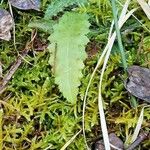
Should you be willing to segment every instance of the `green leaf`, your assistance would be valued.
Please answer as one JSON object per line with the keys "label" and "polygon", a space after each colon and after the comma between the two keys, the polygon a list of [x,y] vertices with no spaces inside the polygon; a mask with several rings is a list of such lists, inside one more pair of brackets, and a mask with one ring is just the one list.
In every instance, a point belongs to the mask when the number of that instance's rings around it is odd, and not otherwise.
{"label": "green leaf", "polygon": [[65,0],[65,3],[64,0],[54,0],[56,1],[52,1],[52,2],[48,7],[46,10],[44,18],[48,20],[49,19],[53,16],[57,15],[57,13],[63,11],[64,8],[74,4],[78,4],[81,3],[79,4],[87,2],[87,0]]}
{"label": "green leaf", "polygon": [[76,98],[78,93],[78,87],[80,84],[80,79],[82,76],[82,72],[81,72],[84,66],[83,61],[86,59],[87,55],[85,51],[85,46],[88,42],[89,41],[86,35],[89,31],[89,27],[90,25],[88,21],[88,18],[86,14],[70,13],[68,12],[63,15],[58,24],[54,26],[54,32],[49,38],[49,39],[53,45],[56,44],[56,46],[55,57],[53,56],[54,52],[53,47],[51,54],[53,59],[55,58],[55,65],[51,63],[54,62],[54,61],[50,61],[52,66],[56,68],[52,69],[56,71],[54,73],[55,77],[55,81],[59,86],[60,91],[64,94],[63,95],[69,102],[74,103],[76,102]]}
{"label": "green leaf", "polygon": [[47,20],[41,19],[42,20],[38,20],[31,22],[30,22],[28,26],[31,28],[36,28],[48,33],[52,33],[53,29],[53,25],[55,24],[55,21],[51,20]]}

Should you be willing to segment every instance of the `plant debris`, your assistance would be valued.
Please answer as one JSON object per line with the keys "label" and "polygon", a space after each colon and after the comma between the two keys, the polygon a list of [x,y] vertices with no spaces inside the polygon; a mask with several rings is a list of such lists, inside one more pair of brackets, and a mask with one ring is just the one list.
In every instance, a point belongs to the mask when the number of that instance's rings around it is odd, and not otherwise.
{"label": "plant debris", "polygon": [[[123,67],[117,41],[114,34],[109,31],[115,32],[115,28],[111,24],[113,19],[111,1],[87,0],[2,0],[0,10],[0,91],[0,150],[35,150],[62,149],[80,150],[84,149],[99,150],[128,150],[137,149],[141,150],[150,148],[149,134],[150,124],[150,106],[144,101],[144,95],[148,97],[150,78],[149,72],[141,67],[128,67],[129,76],[125,83],[121,79],[128,75],[123,71]],[[120,32],[124,35],[120,39],[124,43],[125,55],[129,66],[132,64],[139,64],[139,66],[145,66],[150,69],[150,36],[148,29],[150,24],[148,19],[143,11],[135,12],[137,7],[138,1],[120,1],[122,7],[118,2],[116,8],[119,12],[117,16],[119,20]],[[137,103],[134,97],[128,97],[129,93],[140,94],[141,101]],[[66,100],[65,95],[73,95],[74,92],[76,97],[72,96]],[[141,22],[130,16],[134,12],[135,17],[139,18]],[[9,41],[11,33],[13,33],[13,39]],[[147,134],[141,135],[140,131]],[[142,10],[139,5],[138,10]],[[75,100],[66,101],[73,98]],[[82,131],[82,134],[76,135]],[[139,89],[141,92],[136,93]],[[128,88],[129,92],[124,87]],[[149,102],[148,98],[145,99]],[[79,17],[86,16],[83,18]]]}
{"label": "plant debris", "polygon": [[128,78],[126,82],[125,81],[125,86],[128,91],[133,95],[139,98],[148,102],[150,102],[150,89],[149,91],[150,87],[150,69],[145,68],[137,66],[132,66],[127,69],[128,74]]}
{"label": "plant debris", "polygon": [[8,41],[10,40],[11,36],[10,31],[13,26],[13,20],[9,12],[4,9],[0,9],[0,39],[2,39]]}

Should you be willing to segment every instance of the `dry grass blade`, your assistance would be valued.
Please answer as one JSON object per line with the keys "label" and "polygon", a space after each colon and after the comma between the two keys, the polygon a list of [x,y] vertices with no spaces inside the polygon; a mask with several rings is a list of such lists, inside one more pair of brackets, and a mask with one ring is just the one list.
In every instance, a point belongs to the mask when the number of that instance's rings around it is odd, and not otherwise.
{"label": "dry grass blade", "polygon": [[3,109],[1,108],[1,104],[0,106],[0,149],[3,149],[3,137],[2,132],[3,134],[2,129],[2,123],[3,113]]}
{"label": "dry grass blade", "polygon": [[[98,68],[99,68],[103,61],[104,57],[105,57],[105,63],[104,63],[100,79],[99,94],[99,107],[100,117],[102,118],[101,122],[103,127],[102,128],[104,140],[104,143],[107,143],[108,145],[109,141],[108,136],[106,136],[107,132],[105,116],[104,117],[104,112],[102,102],[101,92],[102,80],[103,76],[106,66],[111,50],[112,47],[115,39],[116,37],[116,33],[113,33],[112,37],[109,39],[107,44],[103,52],[100,57],[94,70],[89,81],[85,94],[84,98],[83,109],[83,115],[82,119],[83,129],[84,142],[85,141],[87,149],[89,149],[88,145],[86,141],[85,132],[85,119],[84,121],[85,113],[86,101],[89,89],[94,76]],[[119,20],[119,27],[120,29],[123,25],[134,12],[137,9],[133,9],[126,14],[128,6],[130,1],[128,0],[127,0],[124,6],[121,14],[121,18]],[[110,148],[109,144],[108,146],[104,147],[109,149]],[[110,33],[109,35],[111,35]],[[106,57],[104,56],[106,55]],[[110,30],[111,32],[111,29]]]}
{"label": "dry grass blade", "polygon": [[78,132],[66,143],[60,150],[65,150],[73,141],[81,132],[83,130],[81,130]]}
{"label": "dry grass blade", "polygon": [[108,40],[111,38],[114,25],[114,21],[112,21],[111,26],[109,31]]}
{"label": "dry grass blade", "polygon": [[130,1],[131,0],[127,0],[124,5],[120,16],[120,19],[124,17],[126,15]]}
{"label": "dry grass blade", "polygon": [[[110,149],[109,142],[108,133],[106,124],[106,120],[105,118],[103,106],[102,99],[102,95],[101,91],[102,83],[104,72],[106,68],[107,63],[110,56],[111,50],[114,43],[115,37],[116,37],[116,33],[113,33],[112,38],[107,42],[110,43],[106,45],[108,45],[108,50],[106,54],[102,70],[100,78],[99,90],[98,105],[99,109],[100,117],[101,126],[104,140],[105,148],[105,149],[109,150]],[[128,19],[131,15],[136,9],[131,10],[125,17],[123,14],[122,18],[119,19],[119,27],[121,28],[123,25]]]}
{"label": "dry grass blade", "polygon": [[141,129],[142,123],[143,123],[144,115],[144,110],[146,107],[150,107],[150,106],[144,106],[141,111],[140,114],[139,119],[138,117],[137,125],[135,129],[130,142],[133,143],[137,138]]}
{"label": "dry grass blade", "polygon": [[150,8],[149,4],[144,1],[146,0],[137,0],[139,4],[147,16],[150,21]]}
{"label": "dry grass blade", "polygon": [[[133,14],[132,15],[142,26],[142,27],[150,33],[150,29],[144,24]],[[123,4],[118,0],[117,0],[118,4],[123,7]],[[130,11],[128,10],[127,10],[128,12]],[[149,0],[149,2],[150,2],[150,1]]]}
{"label": "dry grass blade", "polygon": [[16,51],[16,30],[15,26],[14,17],[12,9],[12,7],[9,1],[8,0],[9,8],[10,12],[13,19],[13,37],[14,47]]}

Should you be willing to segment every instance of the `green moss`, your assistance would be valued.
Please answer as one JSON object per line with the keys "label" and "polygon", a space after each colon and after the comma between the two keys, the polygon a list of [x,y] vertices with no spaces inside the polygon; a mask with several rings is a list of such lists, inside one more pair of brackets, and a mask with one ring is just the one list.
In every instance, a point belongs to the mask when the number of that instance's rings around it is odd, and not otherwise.
{"label": "green moss", "polygon": [[[91,40],[99,44],[98,51],[93,57],[88,58],[85,62],[85,67],[83,70],[83,77],[81,81],[82,83],[79,89],[77,104],[73,106],[64,99],[57,86],[54,82],[54,78],[51,72],[51,67],[48,63],[49,55],[47,49],[42,52],[37,52],[32,49],[14,75],[12,79],[9,83],[5,92],[0,96],[1,100],[0,115],[0,149],[14,150],[12,149],[34,150],[43,149],[49,147],[52,149],[59,149],[82,128],[82,115],[83,99],[88,82],[93,71],[99,56],[104,48],[109,30],[111,17],[110,6],[108,1],[103,1],[101,6],[99,9],[99,4],[95,0],[95,3],[91,3],[85,7],[90,16],[90,21],[92,25],[90,34],[88,35]],[[130,139],[135,127],[144,102],[140,100],[138,106],[135,110],[130,106],[128,94],[124,87],[123,83],[126,76],[123,72],[122,65],[118,51],[117,45],[114,49],[106,69],[103,80],[102,93],[104,100],[107,123],[110,132],[115,132],[127,145],[130,143]],[[16,60],[18,53],[25,48],[27,41],[30,41],[31,30],[28,26],[28,23],[32,20],[41,19],[43,14],[41,12],[37,13],[33,11],[21,11],[13,8],[16,26],[16,49],[14,48],[13,37],[10,42],[0,41],[0,57],[3,67],[3,74],[6,74],[12,62]],[[128,65],[137,64],[150,68],[149,33],[139,25],[135,24],[135,21],[131,18],[127,24],[125,24],[122,34],[123,34],[123,41],[126,51]],[[98,137],[101,135],[97,102],[98,92],[99,76],[101,72],[99,68],[96,74],[90,88],[88,95],[85,117],[85,123],[87,140],[89,145]],[[71,144],[68,149],[74,150],[77,149],[81,150],[85,148],[83,137],[81,132]],[[150,118],[150,109],[146,107],[144,114],[144,121],[142,127],[143,131],[149,131],[149,126],[148,121]],[[38,32],[38,36],[44,41],[47,41],[48,33]],[[141,149],[149,147],[149,141],[145,141],[141,146]],[[144,20],[146,25],[149,24],[143,13],[140,13],[141,16],[141,20]],[[129,33],[125,31],[129,28],[130,21],[133,26],[130,26],[133,30]],[[42,1],[43,6],[42,9],[45,10],[47,0]],[[8,4],[4,2],[0,7],[8,8]],[[83,11],[81,6],[77,11]],[[90,47],[89,50],[93,49],[96,47]],[[144,35],[140,35],[142,31]],[[99,10],[102,6],[101,12]],[[140,42],[142,46],[140,47]]]}

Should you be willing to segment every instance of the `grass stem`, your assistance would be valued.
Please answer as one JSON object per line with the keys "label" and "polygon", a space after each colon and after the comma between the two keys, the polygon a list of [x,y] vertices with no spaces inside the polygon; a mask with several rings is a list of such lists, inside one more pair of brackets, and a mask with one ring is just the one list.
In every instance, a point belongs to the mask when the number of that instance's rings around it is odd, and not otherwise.
{"label": "grass stem", "polygon": [[122,42],[120,30],[118,24],[117,13],[117,9],[116,5],[115,0],[111,0],[112,4],[112,9],[114,20],[116,33],[118,41],[119,50],[120,50],[122,61],[125,72],[127,68],[127,64],[124,50]]}

